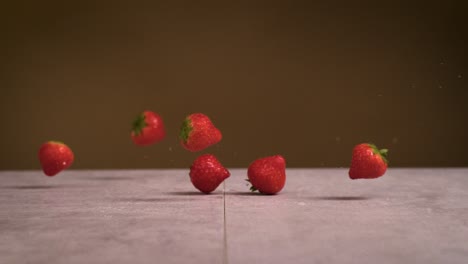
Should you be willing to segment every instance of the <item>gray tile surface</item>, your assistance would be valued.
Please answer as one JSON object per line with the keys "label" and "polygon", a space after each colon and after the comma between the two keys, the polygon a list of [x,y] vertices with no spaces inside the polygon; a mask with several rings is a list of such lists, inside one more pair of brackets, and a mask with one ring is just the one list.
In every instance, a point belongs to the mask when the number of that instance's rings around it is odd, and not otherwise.
{"label": "gray tile surface", "polygon": [[232,176],[212,195],[199,195],[189,181],[187,170],[97,171],[67,171],[53,178],[47,178],[39,172],[0,172],[0,263],[403,263],[468,263],[468,169],[390,169],[382,179],[349,181],[346,169],[288,169],[286,188],[277,196],[250,195],[244,181],[246,169],[231,170]]}
{"label": "gray tile surface", "polygon": [[186,171],[167,171],[67,171],[53,178],[48,178],[37,172],[1,172],[0,177],[0,263],[178,263],[223,263],[223,199],[222,190],[213,195],[201,195],[192,187]]}
{"label": "gray tile surface", "polygon": [[386,176],[376,180],[348,180],[347,170],[289,170],[286,187],[278,196],[268,196],[236,195],[237,190],[246,190],[245,185],[238,180],[244,175],[235,175],[227,183],[226,207],[228,256],[231,263],[461,263],[468,264],[468,170],[433,170],[412,169],[408,170],[390,170]]}

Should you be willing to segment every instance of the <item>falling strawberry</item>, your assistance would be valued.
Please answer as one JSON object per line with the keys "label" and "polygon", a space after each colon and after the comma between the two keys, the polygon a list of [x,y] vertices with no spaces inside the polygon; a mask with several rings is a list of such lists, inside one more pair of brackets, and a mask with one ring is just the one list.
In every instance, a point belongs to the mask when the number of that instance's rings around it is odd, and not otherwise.
{"label": "falling strawberry", "polygon": [[48,141],[41,145],[38,154],[39,159],[44,173],[48,176],[53,176],[61,171],[66,169],[71,166],[74,160],[74,155],[70,148],[62,142],[54,141]]}
{"label": "falling strawberry", "polygon": [[352,155],[352,159],[349,174],[350,179],[370,179],[377,178],[383,175],[386,171],[388,162],[386,157],[388,150],[384,149],[379,150],[375,145],[366,143],[358,145],[354,147]]}
{"label": "falling strawberry", "polygon": [[133,127],[131,133],[131,137],[134,143],[141,146],[147,146],[158,142],[164,139],[166,133],[163,121],[161,116],[151,111],[144,111],[139,115],[133,123]]}
{"label": "falling strawberry", "polygon": [[180,138],[182,146],[186,149],[193,152],[199,151],[204,149],[221,141],[222,137],[220,130],[215,127],[211,121],[208,116],[200,113],[195,113],[186,117],[182,125],[180,134]]}
{"label": "falling strawberry", "polygon": [[277,155],[258,159],[251,163],[248,169],[248,181],[252,184],[251,191],[256,191],[257,189],[260,193],[267,194],[275,194],[281,191],[285,185],[286,177],[285,166],[286,168],[285,159],[280,155]]}
{"label": "falling strawberry", "polygon": [[215,190],[224,180],[230,176],[230,172],[220,163],[214,155],[210,154],[205,154],[200,156],[195,160],[190,168],[190,173],[189,173],[192,184],[199,190],[204,193],[208,194]]}

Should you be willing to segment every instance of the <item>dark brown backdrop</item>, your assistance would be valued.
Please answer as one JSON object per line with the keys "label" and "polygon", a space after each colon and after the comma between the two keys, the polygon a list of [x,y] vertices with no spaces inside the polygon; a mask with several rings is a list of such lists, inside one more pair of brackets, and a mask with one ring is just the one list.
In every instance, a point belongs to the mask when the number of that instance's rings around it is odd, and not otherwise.
{"label": "dark brown backdrop", "polygon": [[[46,2],[42,1],[11,1],[1,7],[1,148],[0,169],[39,169],[36,153],[41,143],[50,139],[61,140],[71,146],[77,156],[74,168],[134,168],[187,167],[198,154],[188,153],[179,146],[177,139],[178,129],[185,115],[196,111],[208,114],[225,135],[222,143],[208,149],[229,167],[244,167],[257,157],[279,153],[285,156],[290,167],[348,166],[352,147],[358,143],[369,141],[390,149],[391,166],[468,166],[467,141],[468,30],[467,9],[462,1],[383,2],[363,3],[321,1],[243,2],[228,3],[191,1],[186,3],[165,2],[139,3],[129,1],[125,4],[109,1]],[[143,109],[152,109],[164,116],[169,136],[160,144],[144,148],[133,146],[129,138],[129,128],[134,117]]]}

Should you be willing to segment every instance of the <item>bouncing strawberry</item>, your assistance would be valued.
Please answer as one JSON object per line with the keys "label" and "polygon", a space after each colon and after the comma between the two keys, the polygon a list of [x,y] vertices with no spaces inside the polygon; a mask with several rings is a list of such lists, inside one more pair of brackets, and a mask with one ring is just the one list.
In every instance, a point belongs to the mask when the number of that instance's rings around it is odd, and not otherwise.
{"label": "bouncing strawberry", "polygon": [[285,159],[280,155],[273,156],[262,158],[256,160],[251,163],[248,169],[248,181],[252,184],[251,191],[258,191],[263,194],[275,194],[281,191],[285,185],[286,177],[285,166],[286,168]]}
{"label": "bouncing strawberry", "polygon": [[134,144],[141,146],[147,146],[158,142],[164,139],[166,134],[164,124],[161,116],[151,111],[144,111],[137,117],[133,123],[133,127],[131,133],[131,137]]}
{"label": "bouncing strawberry", "polygon": [[180,135],[180,140],[183,147],[188,150],[193,152],[200,151],[204,149],[221,141],[222,137],[220,130],[215,127],[211,121],[208,116],[200,113],[195,113],[186,117],[182,125]]}
{"label": "bouncing strawberry", "polygon": [[214,155],[209,154],[205,154],[200,156],[195,160],[190,168],[190,178],[192,183],[197,189],[206,194],[213,192],[224,180],[230,176],[230,172],[220,163]]}
{"label": "bouncing strawberry", "polygon": [[386,171],[388,162],[386,158],[388,150],[384,149],[379,150],[375,145],[366,143],[358,145],[354,147],[352,155],[352,159],[349,174],[350,179],[372,179],[377,178],[383,175]]}
{"label": "bouncing strawberry", "polygon": [[53,176],[66,169],[71,166],[74,160],[74,155],[70,148],[62,142],[54,141],[48,141],[41,145],[39,150],[38,155],[43,172],[48,176]]}

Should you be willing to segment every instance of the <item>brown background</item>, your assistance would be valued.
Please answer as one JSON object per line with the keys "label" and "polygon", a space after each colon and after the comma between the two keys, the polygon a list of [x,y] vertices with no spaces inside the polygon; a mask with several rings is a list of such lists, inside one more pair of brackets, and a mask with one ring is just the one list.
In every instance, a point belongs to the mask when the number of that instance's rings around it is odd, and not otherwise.
{"label": "brown background", "polygon": [[[177,136],[180,124],[187,113],[205,112],[224,133],[222,143],[203,151],[215,153],[227,167],[246,167],[255,158],[279,153],[285,155],[289,167],[348,167],[352,147],[358,143],[369,141],[390,149],[391,166],[468,166],[467,147],[468,81],[468,10],[464,1],[446,1],[399,3],[394,1],[369,3],[350,1],[335,2],[327,1],[240,2],[228,3],[190,1],[186,2],[118,3],[114,1],[56,1],[13,1],[1,5],[0,75],[2,128],[0,169],[38,169],[37,150],[41,143],[50,139],[61,140],[71,146],[76,155],[75,168],[136,168],[187,167],[198,154],[189,153],[179,146]],[[169,137],[164,142],[145,148],[133,146],[129,137],[130,122],[145,108],[161,113],[165,120]]]}

